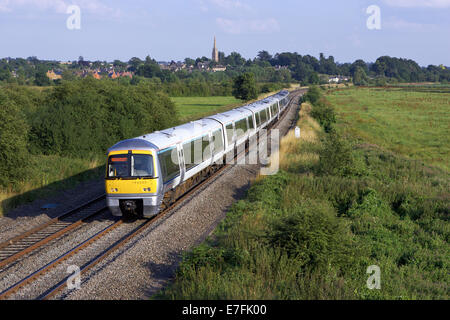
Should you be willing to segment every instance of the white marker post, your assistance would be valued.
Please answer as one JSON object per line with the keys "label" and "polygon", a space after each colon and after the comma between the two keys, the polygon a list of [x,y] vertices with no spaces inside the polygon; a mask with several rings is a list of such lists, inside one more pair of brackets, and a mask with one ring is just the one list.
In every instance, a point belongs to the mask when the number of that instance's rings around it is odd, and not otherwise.
{"label": "white marker post", "polygon": [[295,136],[298,140],[301,136],[301,132],[299,127],[297,126],[296,125],[295,132]]}

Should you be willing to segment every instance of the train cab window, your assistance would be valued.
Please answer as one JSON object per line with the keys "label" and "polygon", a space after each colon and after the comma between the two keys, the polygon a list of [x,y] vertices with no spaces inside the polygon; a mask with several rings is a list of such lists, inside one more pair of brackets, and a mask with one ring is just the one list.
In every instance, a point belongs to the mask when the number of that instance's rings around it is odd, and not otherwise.
{"label": "train cab window", "polygon": [[114,155],[109,157],[108,162],[108,178],[112,178],[127,177],[129,176],[129,159],[127,154],[124,154],[120,155]]}
{"label": "train cab window", "polygon": [[108,162],[108,178],[119,178],[142,177],[154,177],[153,156],[146,154],[123,154],[121,155],[114,155],[109,157]]}
{"label": "train cab window", "polygon": [[247,129],[246,118],[245,118],[236,122],[235,125],[236,132],[238,136],[239,137],[243,136],[246,133]]}
{"label": "train cab window", "polygon": [[217,130],[212,134],[213,138],[214,148],[214,152],[215,154],[220,152],[223,151],[224,148],[222,130],[220,129],[218,130]]}
{"label": "train cab window", "polygon": [[234,134],[233,129],[232,123],[231,123],[226,126],[226,132],[228,144],[231,144],[232,142],[233,132]]}
{"label": "train cab window", "polygon": [[131,157],[131,176],[136,177],[152,177],[154,176],[153,163],[153,158],[151,155],[143,154],[132,154]]}
{"label": "train cab window", "polygon": [[249,129],[254,129],[254,125],[252,116],[250,116],[249,115],[248,120]]}
{"label": "train cab window", "polygon": [[180,175],[180,171],[178,159],[177,148],[171,148],[161,151],[158,155],[159,159],[163,176],[163,182],[165,183],[175,178]]}

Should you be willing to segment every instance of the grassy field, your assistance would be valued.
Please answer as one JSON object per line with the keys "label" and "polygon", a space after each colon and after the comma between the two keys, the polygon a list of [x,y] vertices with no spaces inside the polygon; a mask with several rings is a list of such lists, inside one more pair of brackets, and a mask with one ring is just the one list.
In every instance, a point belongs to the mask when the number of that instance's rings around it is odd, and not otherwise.
{"label": "grassy field", "polygon": [[326,97],[336,109],[339,119],[338,124],[341,129],[365,142],[372,143],[384,148],[413,159],[422,160],[430,165],[435,165],[446,170],[450,170],[450,88],[440,93],[421,91],[414,91],[398,89],[385,89],[366,88],[337,91],[332,91]]}
{"label": "grassy field", "polygon": [[[292,131],[282,139],[280,149],[280,172],[274,176],[260,177],[249,190],[246,198],[234,204],[224,220],[208,240],[185,255],[172,285],[153,298],[174,299],[448,299],[450,250],[449,195],[449,171],[418,160],[411,160],[402,153],[395,153],[364,139],[363,130],[350,130],[348,124],[355,116],[339,109],[335,129],[327,133],[311,115],[317,107],[303,102],[298,123],[302,130],[301,139],[296,139]],[[372,265],[380,266],[381,289],[369,290],[367,268]],[[354,89],[343,92],[330,92],[331,100],[336,95],[354,93]],[[428,141],[410,135],[412,141],[425,141],[422,148],[428,147]],[[371,90],[366,94],[381,95],[386,93]],[[386,122],[384,132],[389,130],[390,122]],[[412,109],[411,113],[422,113],[422,110]],[[330,105],[323,98],[320,103]],[[405,138],[405,143],[414,144]]]}
{"label": "grassy field", "polygon": [[[210,97],[170,97],[175,104],[180,119],[180,123],[191,121],[214,114],[226,111],[251,102],[244,102],[231,96],[214,96]],[[258,95],[258,100],[263,99],[268,96],[277,93],[277,91]],[[299,86],[292,86],[292,89],[295,89]]]}
{"label": "grassy field", "polygon": [[225,111],[239,105],[241,101],[231,96],[215,96],[213,97],[171,97],[172,101],[174,101],[177,110],[179,114],[180,120],[182,123],[200,118],[209,115],[216,113]]}

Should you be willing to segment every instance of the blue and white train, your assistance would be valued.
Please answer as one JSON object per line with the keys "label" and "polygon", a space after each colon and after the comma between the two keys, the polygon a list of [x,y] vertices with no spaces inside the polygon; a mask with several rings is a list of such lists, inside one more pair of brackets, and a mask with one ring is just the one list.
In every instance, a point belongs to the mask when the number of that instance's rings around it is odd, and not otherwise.
{"label": "blue and white train", "polygon": [[229,111],[211,116],[175,127],[118,142],[107,151],[107,165],[105,181],[107,204],[113,215],[117,216],[128,215],[136,215],[142,217],[151,217],[168,207],[182,195],[224,165],[227,155],[232,154],[242,146],[248,144],[249,140],[276,121],[288,106],[289,91],[281,91],[276,94],[264,99]]}

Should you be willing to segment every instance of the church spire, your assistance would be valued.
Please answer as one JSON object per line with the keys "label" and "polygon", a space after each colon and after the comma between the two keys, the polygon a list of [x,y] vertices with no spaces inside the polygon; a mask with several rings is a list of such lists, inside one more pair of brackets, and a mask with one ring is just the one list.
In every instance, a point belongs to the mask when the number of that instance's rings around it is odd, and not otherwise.
{"label": "church spire", "polygon": [[212,60],[216,62],[219,62],[219,59],[218,50],[216,46],[216,38],[214,35],[214,45],[212,53]]}

